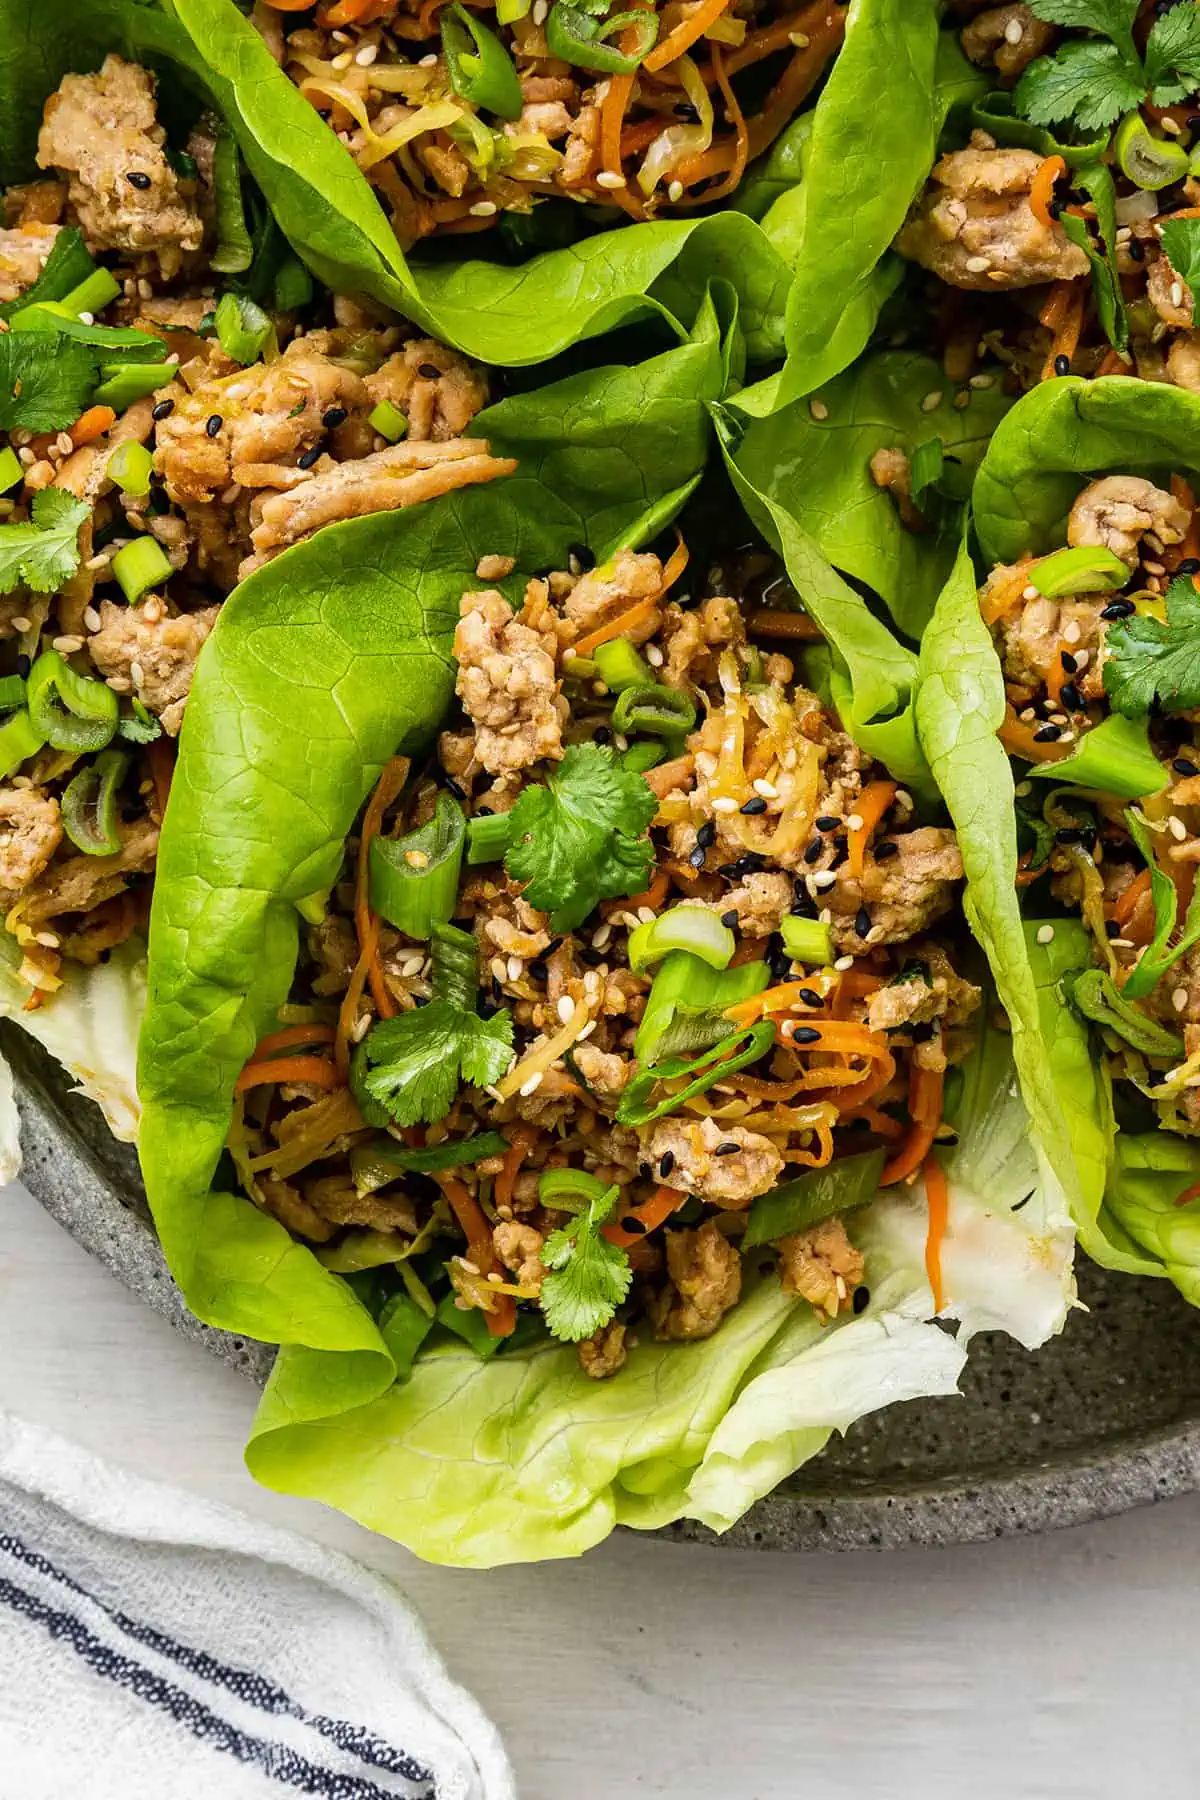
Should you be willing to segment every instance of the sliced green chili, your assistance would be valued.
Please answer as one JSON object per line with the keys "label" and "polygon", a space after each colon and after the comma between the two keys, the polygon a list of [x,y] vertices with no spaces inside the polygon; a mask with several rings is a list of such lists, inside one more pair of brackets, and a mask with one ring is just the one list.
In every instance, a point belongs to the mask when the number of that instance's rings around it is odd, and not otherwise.
{"label": "sliced green chili", "polygon": [[89,855],[115,854],[121,847],[117,816],[117,796],[130,762],[129,754],[119,750],[107,750],[74,776],[65,791],[62,802],[62,819],[65,832],[78,849]]}
{"label": "sliced green chili", "polygon": [[618,693],[635,686],[655,686],[653,672],[649,664],[627,638],[617,638],[597,647],[593,657],[600,677],[613,692]]}
{"label": "sliced green chili", "polygon": [[46,742],[46,737],[35,726],[27,709],[22,708],[0,725],[0,779],[4,779],[40,750]]}
{"label": "sliced green chili", "polygon": [[117,696],[105,683],[77,674],[56,650],[44,651],[32,665],[27,686],[29,715],[35,731],[55,749],[84,753],[103,750],[117,730],[119,707]]}
{"label": "sliced green chili", "polygon": [[[618,1104],[615,1117],[618,1123],[639,1128],[675,1111],[722,1080],[761,1059],[775,1042],[775,1024],[769,1020],[761,1020],[746,1033],[732,1034],[696,1059],[668,1058],[641,1071],[627,1085]],[[686,1086],[655,1105],[647,1104],[657,1083],[693,1076]]]}
{"label": "sliced green chili", "polygon": [[[269,315],[253,300],[246,295],[229,291],[222,295],[215,308],[214,323],[220,346],[232,360],[246,366],[255,363],[264,352],[269,350],[275,337],[275,328]],[[279,354],[276,342],[274,354]]]}
{"label": "sliced green chili", "polygon": [[[597,74],[633,74],[653,47],[658,38],[658,19],[653,11],[622,12],[606,19],[597,18],[582,6],[569,4],[567,0],[557,0],[548,17],[545,27],[547,45],[550,55]],[[629,52],[617,49],[604,41],[627,29],[634,34]]]}
{"label": "sliced green chili", "polygon": [[633,773],[644,773],[660,764],[668,755],[668,746],[664,740],[643,739],[629,745],[626,751],[620,754],[619,759],[621,766]]}
{"label": "sliced green chili", "polygon": [[613,729],[625,735],[644,734],[661,737],[684,736],[694,728],[696,721],[696,708],[686,693],[652,682],[627,686],[620,694],[612,713]]}
{"label": "sliced green chili", "polygon": [[146,592],[172,575],[172,566],[162,546],[151,536],[142,536],[129,541],[113,558],[111,568],[131,605],[137,603]]}
{"label": "sliced green chili", "polygon": [[377,404],[368,416],[368,423],[377,434],[394,443],[404,439],[408,430],[408,421],[404,414],[390,401],[385,399]]}
{"label": "sliced green chili", "polygon": [[823,1167],[812,1169],[753,1201],[741,1245],[745,1248],[778,1242],[779,1238],[810,1229],[824,1220],[865,1205],[876,1197],[885,1158],[881,1150],[841,1158]]}
{"label": "sliced green chili", "polygon": [[1182,1034],[1173,1032],[1129,1002],[1106,973],[1096,968],[1080,972],[1068,986],[1074,1004],[1087,1018],[1113,1032],[1143,1054],[1180,1059],[1186,1054]]}
{"label": "sliced green chili", "polygon": [[595,1176],[582,1170],[563,1167],[545,1170],[538,1178],[538,1199],[545,1208],[577,1214],[595,1202],[604,1202],[614,1190],[612,1186],[601,1181]]}
{"label": "sliced green chili", "polygon": [[727,1009],[753,997],[770,983],[769,965],[759,960],[718,971],[684,950],[670,951],[656,973],[635,1040],[635,1056],[643,1069],[664,1055],[694,1054],[729,1036],[735,1028],[725,1015]]}
{"label": "sliced green chili", "polygon": [[629,968],[638,974],[673,951],[686,951],[711,967],[722,970],[728,966],[736,948],[736,940],[731,929],[723,924],[718,914],[704,906],[683,904],[674,907],[654,918],[639,925],[629,936],[627,949]]}
{"label": "sliced green chili", "polygon": [[97,388],[93,397],[96,403],[109,406],[118,413],[122,412],[137,400],[153,394],[169,384],[178,377],[178,366],[164,362],[144,364],[107,364],[102,368],[105,378]]}
{"label": "sliced green chili", "polygon": [[439,793],[432,818],[423,826],[399,839],[374,838],[369,850],[369,891],[371,907],[392,925],[412,938],[427,940],[434,925],[447,923],[454,909],[467,831],[462,809],[448,792]]}
{"label": "sliced green chili", "polygon": [[1060,155],[1069,169],[1093,163],[1101,158],[1109,147],[1107,131],[1085,144],[1063,144],[1045,127],[1035,125],[1015,114],[1013,94],[1009,91],[997,91],[985,96],[974,104],[971,110],[972,123],[992,136],[1000,145],[1034,150],[1044,157]]}
{"label": "sliced green chili", "polygon": [[508,814],[483,814],[471,818],[467,825],[467,846],[466,859],[468,867],[503,860],[509,846],[511,831],[510,820]]}
{"label": "sliced green chili", "polygon": [[440,14],[443,51],[454,91],[471,104],[508,120],[518,119],[524,106],[520,82],[515,65],[497,36],[478,20],[457,0],[453,0]]}
{"label": "sliced green chili", "polygon": [[96,268],[92,273],[62,297],[61,304],[69,311],[78,316],[85,312],[95,314],[121,296],[122,289],[120,284],[106,268]]}
{"label": "sliced green chili", "polygon": [[820,921],[787,914],[781,919],[780,928],[785,952],[795,961],[815,965],[829,964],[833,959],[833,949],[829,925]]}
{"label": "sliced green chili", "polygon": [[239,151],[233,133],[223,124],[217,131],[213,161],[213,182],[218,243],[211,257],[211,266],[221,274],[239,274],[249,269],[253,260],[253,246],[246,221],[242,189]]}
{"label": "sliced green chili", "polygon": [[1114,153],[1122,172],[1136,186],[1144,190],[1157,191],[1186,177],[1189,165],[1188,152],[1176,141],[1153,137],[1140,113],[1134,112],[1126,116],[1118,127],[1113,143]]}
{"label": "sliced green chili", "polygon": [[1130,576],[1129,567],[1113,552],[1100,546],[1079,546],[1061,549],[1041,559],[1030,572],[1030,580],[1041,596],[1054,599],[1082,593],[1116,592],[1125,586]]}
{"label": "sliced green chili", "polygon": [[9,712],[25,706],[26,700],[26,683],[23,677],[14,674],[0,678],[0,712]]}

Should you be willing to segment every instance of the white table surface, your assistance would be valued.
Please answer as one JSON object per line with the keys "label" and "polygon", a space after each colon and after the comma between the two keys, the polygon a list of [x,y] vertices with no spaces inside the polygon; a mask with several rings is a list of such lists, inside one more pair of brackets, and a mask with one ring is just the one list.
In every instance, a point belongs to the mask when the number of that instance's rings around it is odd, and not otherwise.
{"label": "white table surface", "polygon": [[16,1186],[0,1195],[0,1402],[126,1465],[292,1526],[384,1570],[407,1589],[456,1677],[473,1689],[504,1730],[525,1800],[909,1800],[1100,1800],[1129,1795],[1192,1800],[1200,1787],[1196,1769],[1200,1496],[1045,1538],[885,1555],[795,1557],[615,1538],[580,1562],[483,1574],[434,1569],[316,1504],[281,1499],[253,1485],[239,1455],[255,1397],[248,1385],[129,1296]]}

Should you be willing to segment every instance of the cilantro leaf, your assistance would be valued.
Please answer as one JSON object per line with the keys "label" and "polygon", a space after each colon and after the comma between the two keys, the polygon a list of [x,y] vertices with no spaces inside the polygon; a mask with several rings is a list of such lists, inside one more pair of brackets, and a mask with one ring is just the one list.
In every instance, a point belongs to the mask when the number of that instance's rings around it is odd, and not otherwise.
{"label": "cilantro leaf", "polygon": [[587,1211],[547,1237],[540,1256],[548,1271],[540,1292],[541,1308],[547,1327],[555,1338],[575,1343],[591,1336],[611,1319],[628,1292],[632,1281],[632,1269],[626,1252],[600,1235],[600,1228],[612,1213],[619,1191],[615,1185],[591,1202]]}
{"label": "cilantro leaf", "polygon": [[654,850],[646,833],[658,806],[655,795],[642,776],[618,767],[608,746],[572,745],[544,785],[526,787],[512,810],[510,844],[504,863],[511,878],[525,884],[525,899],[540,910],[551,912],[551,928],[556,934],[575,929],[603,899],[632,894],[645,887],[654,863]]}
{"label": "cilantro leaf", "polygon": [[1163,250],[1175,274],[1195,293],[1200,290],[1200,219],[1164,219],[1160,227],[1160,238]]}
{"label": "cilantro leaf", "polygon": [[1147,41],[1145,53],[1146,81],[1155,104],[1168,105],[1183,99],[1200,85],[1200,8],[1193,4],[1179,5],[1156,21]]}
{"label": "cilantro leaf", "polygon": [[505,1010],[486,1020],[448,1000],[437,1000],[374,1026],[366,1039],[368,1068],[363,1078],[365,1089],[401,1125],[438,1122],[450,1111],[461,1082],[483,1087],[496,1082],[512,1062],[512,1017]]}
{"label": "cilantro leaf", "polygon": [[89,347],[49,334],[11,331],[0,335],[0,430],[10,431],[19,427],[35,432],[60,430],[74,422],[89,403],[99,377],[97,360]]}
{"label": "cilantro leaf", "polygon": [[96,265],[84,242],[82,233],[76,226],[59,230],[46,261],[37,279],[12,300],[0,304],[0,320],[9,320],[15,313],[32,305],[61,300],[95,271]]}
{"label": "cilantro leaf", "polygon": [[0,594],[8,594],[21,582],[36,592],[54,594],[75,571],[79,564],[78,530],[89,515],[89,507],[63,490],[48,488],[37,493],[33,500],[31,522],[0,526]]}
{"label": "cilantro leaf", "polygon": [[1140,6],[1140,0],[1029,0],[1030,9],[1037,18],[1049,23],[1092,30],[1111,39],[1131,57],[1135,54],[1132,33],[1132,27]]}
{"label": "cilantro leaf", "polygon": [[1073,120],[1083,130],[1101,129],[1114,123],[1123,113],[1137,108],[1145,97],[1145,79],[1137,56],[1125,53],[1114,43],[1089,40],[1068,42],[1052,57],[1041,57],[1030,64],[1021,77],[1015,95],[1017,110],[1034,124],[1047,125]]}
{"label": "cilantro leaf", "polygon": [[1103,668],[1104,688],[1114,708],[1129,719],[1147,714],[1155,700],[1167,711],[1184,711],[1200,705],[1200,596],[1189,577],[1174,579],[1166,593],[1166,624],[1152,617],[1136,615],[1110,626],[1107,636],[1108,657]]}

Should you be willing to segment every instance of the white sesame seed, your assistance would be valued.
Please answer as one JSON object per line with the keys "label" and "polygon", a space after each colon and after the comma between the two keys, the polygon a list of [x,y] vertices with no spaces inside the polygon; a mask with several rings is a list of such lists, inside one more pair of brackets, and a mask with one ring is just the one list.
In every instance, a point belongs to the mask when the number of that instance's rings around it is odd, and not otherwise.
{"label": "white sesame seed", "polygon": [[1164,116],[1160,118],[1159,123],[1163,131],[1170,136],[1177,136],[1181,135],[1182,128],[1178,122],[1169,116]]}
{"label": "white sesame seed", "polygon": [[378,55],[378,44],[368,44],[359,49],[355,55],[355,63],[361,67],[369,67],[374,63]]}
{"label": "white sesame seed", "polygon": [[540,26],[546,21],[549,10],[548,0],[535,0],[532,12],[533,25]]}
{"label": "white sesame seed", "polygon": [[794,48],[801,49],[808,48],[811,41],[809,35],[801,31],[789,32],[789,42]]}
{"label": "white sesame seed", "polygon": [[596,85],[593,91],[592,98],[594,103],[598,105],[602,103],[609,93],[611,84],[608,80],[604,80]]}
{"label": "white sesame seed", "polygon": [[893,804],[900,807],[907,812],[913,810],[914,803],[908,791],[902,788],[898,788],[894,797]]}
{"label": "white sesame seed", "polygon": [[350,1034],[353,1041],[357,1044],[363,1040],[372,1026],[372,1019],[370,1013],[365,1013],[355,1022]]}
{"label": "white sesame seed", "polygon": [[595,681],[591,684],[593,694],[599,698],[605,697],[609,691],[606,683],[599,681]]}
{"label": "white sesame seed", "polygon": [[343,70],[349,67],[353,60],[353,54],[349,51],[345,51],[337,54],[331,60],[331,66],[337,70]]}
{"label": "white sesame seed", "polygon": [[1035,708],[1031,705],[1023,709],[1018,716],[1022,722],[1027,723],[1033,722],[1037,716]]}
{"label": "white sesame seed", "polygon": [[94,632],[99,630],[101,625],[100,615],[95,608],[90,606],[84,610],[83,619],[84,624],[88,631]]}
{"label": "white sesame seed", "polygon": [[1042,945],[1047,945],[1053,941],[1055,936],[1055,927],[1049,923],[1040,927],[1036,934],[1037,942]]}
{"label": "white sesame seed", "polygon": [[568,994],[563,994],[557,1002],[557,1011],[560,1021],[565,1024],[571,1020],[574,1014],[574,1003]]}
{"label": "white sesame seed", "polygon": [[1022,592],[1022,599],[1031,601],[1039,597],[1039,591],[1035,585],[1031,583],[1026,585]]}
{"label": "white sesame seed", "polygon": [[755,792],[761,797],[768,799],[778,798],[778,788],[771,782],[763,778],[756,778],[752,784]]}
{"label": "white sesame seed", "polygon": [[848,830],[858,830],[862,829],[864,822],[860,814],[852,813],[845,818],[845,825]]}
{"label": "white sesame seed", "polygon": [[95,317],[94,313],[88,311],[84,311],[79,314],[80,323],[91,326],[95,324]]}
{"label": "white sesame seed", "polygon": [[596,1029],[596,1020],[590,1020],[579,1033],[576,1041],[581,1042],[588,1038]]}
{"label": "white sesame seed", "polygon": [[489,967],[493,977],[497,982],[502,983],[507,979],[507,968],[504,957],[497,956],[491,960]]}
{"label": "white sesame seed", "polygon": [[597,950],[602,950],[606,948],[612,937],[612,925],[606,922],[597,928],[591,939],[592,947]]}
{"label": "white sesame seed", "polygon": [[815,873],[811,878],[813,886],[819,890],[826,890],[835,884],[837,877],[835,872],[828,870]]}
{"label": "white sesame seed", "polygon": [[153,298],[153,287],[149,280],[144,278],[140,278],[137,283],[137,292],[140,299],[147,300]]}
{"label": "white sesame seed", "polygon": [[984,256],[972,256],[966,259],[965,267],[968,272],[975,273],[984,273],[990,266],[989,259]]}
{"label": "white sesame seed", "polygon": [[143,686],[144,676],[144,671],[139,661],[133,661],[130,665],[130,677],[134,685],[139,689]]}
{"label": "white sesame seed", "polygon": [[677,179],[671,181],[668,186],[668,199],[673,204],[677,203],[682,198],[684,190],[682,182]]}
{"label": "white sesame seed", "polygon": [[425,960],[423,952],[418,952],[405,958],[399,967],[399,972],[402,978],[409,979],[419,974]]}
{"label": "white sesame seed", "polygon": [[83,647],[83,639],[74,635],[64,635],[55,637],[52,641],[52,648],[65,656],[73,654]]}
{"label": "white sesame seed", "polygon": [[75,448],[74,442],[69,433],[64,431],[59,433],[56,442],[56,450],[60,456],[65,457],[72,455]]}
{"label": "white sesame seed", "polygon": [[656,915],[653,909],[648,906],[643,906],[638,911],[638,919],[640,923],[649,924],[654,922]]}
{"label": "white sesame seed", "polygon": [[530,1097],[542,1083],[544,1076],[544,1071],[538,1071],[520,1086],[519,1093],[521,1097]]}
{"label": "white sesame seed", "polygon": [[606,189],[614,189],[626,187],[626,183],[624,175],[618,172],[607,170],[601,170],[596,174],[595,179],[597,185]]}
{"label": "white sesame seed", "polygon": [[724,814],[735,813],[738,809],[738,803],[735,798],[722,796],[715,799],[711,802],[713,810]]}
{"label": "white sesame seed", "polygon": [[844,973],[852,968],[854,960],[851,955],[843,955],[836,959],[833,966],[836,971]]}
{"label": "white sesame seed", "polygon": [[939,406],[943,398],[943,393],[939,390],[930,390],[923,398],[921,402],[921,411],[929,414]]}
{"label": "white sesame seed", "polygon": [[1175,989],[1172,994],[1172,1006],[1178,1012],[1184,1011],[1188,1003],[1189,996],[1187,987],[1181,986]]}
{"label": "white sesame seed", "polygon": [[628,748],[628,737],[620,733],[615,733],[613,739],[613,745],[615,750],[620,753],[624,753]]}
{"label": "white sesame seed", "polygon": [[832,923],[832,912],[830,908],[826,907],[820,910],[818,917],[818,922],[827,925]]}
{"label": "white sesame seed", "polygon": [[1083,672],[1090,660],[1091,652],[1085,648],[1076,652],[1074,658],[1076,665],[1076,672],[1079,673]]}
{"label": "white sesame seed", "polygon": [[497,204],[487,199],[470,205],[469,211],[472,216],[479,217],[487,217],[494,216],[498,210]]}
{"label": "white sesame seed", "polygon": [[1188,830],[1183,821],[1176,815],[1171,815],[1167,822],[1171,835],[1179,842],[1185,842],[1188,836]]}
{"label": "white sesame seed", "polygon": [[1081,626],[1078,620],[1071,620],[1064,629],[1063,634],[1064,639],[1070,644],[1074,644],[1078,642],[1081,635]]}
{"label": "white sesame seed", "polygon": [[31,627],[31,621],[26,617],[20,616],[14,618],[11,622],[13,629],[18,633],[22,634],[29,631]]}
{"label": "white sesame seed", "polygon": [[1183,292],[1182,282],[1176,281],[1171,284],[1170,291],[1170,300],[1173,307],[1179,308],[1182,304]]}
{"label": "white sesame seed", "polygon": [[809,409],[811,417],[818,422],[825,422],[829,416],[829,410],[826,404],[817,398],[809,401]]}
{"label": "white sesame seed", "polygon": [[414,869],[419,870],[427,868],[429,863],[428,853],[419,849],[411,849],[405,852],[405,862]]}
{"label": "white sesame seed", "polygon": [[1004,36],[1007,43],[1014,46],[1020,43],[1024,34],[1024,27],[1020,19],[1015,17],[1008,20],[1004,28]]}
{"label": "white sesame seed", "polygon": [[417,66],[427,68],[436,66],[438,59],[436,53],[430,53],[419,59]]}
{"label": "white sesame seed", "polygon": [[982,390],[987,389],[994,385],[995,378],[988,374],[977,374],[970,377],[968,384],[972,389]]}
{"label": "white sesame seed", "polygon": [[522,959],[514,955],[510,955],[507,961],[507,972],[508,980],[514,983],[520,980],[524,972],[524,963]]}
{"label": "white sesame seed", "polygon": [[27,469],[32,466],[36,459],[33,451],[27,446],[23,446],[17,451],[18,459],[23,467]]}
{"label": "white sesame seed", "polygon": [[650,645],[645,652],[647,660],[652,667],[658,668],[663,666],[664,660],[664,652],[656,646]]}
{"label": "white sesame seed", "polygon": [[1024,798],[1032,794],[1033,790],[1033,785],[1032,781],[1026,780],[1016,784],[1014,792],[1017,797]]}

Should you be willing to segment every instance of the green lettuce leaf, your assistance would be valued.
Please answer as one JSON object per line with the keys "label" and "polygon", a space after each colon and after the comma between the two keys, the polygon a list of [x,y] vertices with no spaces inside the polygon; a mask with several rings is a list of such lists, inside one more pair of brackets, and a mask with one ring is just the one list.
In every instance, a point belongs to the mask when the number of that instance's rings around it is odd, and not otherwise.
{"label": "green lettuce leaf", "polygon": [[1181,1194],[1200,1180],[1200,1144],[1163,1130],[1145,1134],[1119,1133],[1114,1142],[1105,1205],[1119,1227],[1154,1266],[1141,1272],[1161,1273],[1170,1279],[1191,1304],[1200,1306],[1200,1201],[1178,1205]]}
{"label": "green lettuce leaf", "polygon": [[986,562],[1013,562],[1026,553],[1042,554],[1064,542],[1066,515],[1086,480],[1114,470],[1164,479],[1172,470],[1200,468],[1200,396],[1182,388],[1125,377],[1109,377],[1099,383],[1068,377],[1042,383],[1020,399],[998,426],[976,474],[972,498],[975,527]]}

